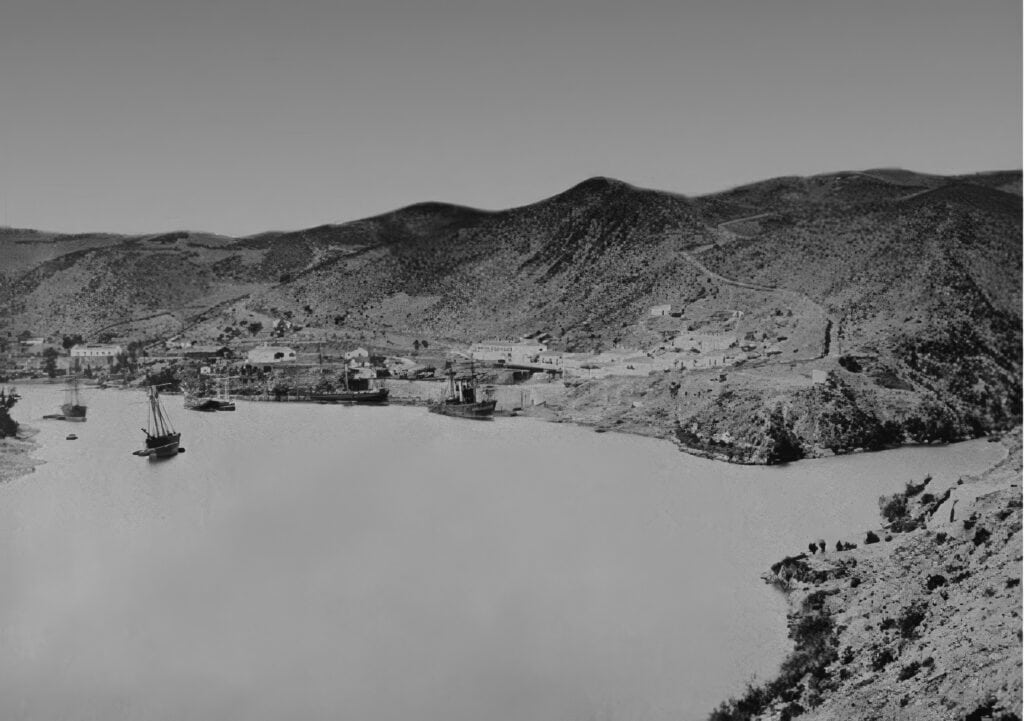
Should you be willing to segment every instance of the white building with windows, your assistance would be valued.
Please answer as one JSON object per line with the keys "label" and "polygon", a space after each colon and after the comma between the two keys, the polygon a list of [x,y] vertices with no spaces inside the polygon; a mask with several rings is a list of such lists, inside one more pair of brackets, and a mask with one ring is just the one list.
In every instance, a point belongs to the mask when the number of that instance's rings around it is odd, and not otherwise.
{"label": "white building with windows", "polygon": [[355,349],[347,352],[342,355],[347,362],[364,363],[369,361],[370,354],[368,350],[362,347],[359,347]]}
{"label": "white building with windows", "polygon": [[124,352],[123,346],[115,344],[77,344],[70,349],[71,362],[80,365],[91,365],[112,364],[115,358]]}
{"label": "white building with windows", "polygon": [[474,344],[470,349],[470,355],[474,360],[509,365],[529,365],[535,363],[538,356],[548,350],[547,345],[533,340],[489,340]]}

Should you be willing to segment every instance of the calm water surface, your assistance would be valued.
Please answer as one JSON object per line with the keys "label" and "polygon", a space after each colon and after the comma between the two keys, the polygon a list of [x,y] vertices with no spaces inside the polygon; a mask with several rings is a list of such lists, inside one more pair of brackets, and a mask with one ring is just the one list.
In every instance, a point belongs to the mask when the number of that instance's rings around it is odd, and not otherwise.
{"label": "calm water surface", "polygon": [[1002,447],[982,441],[941,448],[914,448],[767,468],[731,466],[683,455],[667,443],[521,419],[476,423],[430,415],[424,409],[242,403],[233,415],[185,412],[179,396],[164,398],[188,452],[169,461],[152,462],[130,455],[142,442],[146,408],[141,392],[91,391],[87,424],[41,421],[61,403],[60,389],[24,386],[16,417],[38,428],[44,466],[0,490],[0,717],[32,719],[323,719],[395,720],[698,719],[753,678],[769,677],[787,650],[784,599],[757,578],[769,564],[819,538],[862,541],[863,529],[878,525],[877,497],[931,472],[938,490],[1001,459]]}

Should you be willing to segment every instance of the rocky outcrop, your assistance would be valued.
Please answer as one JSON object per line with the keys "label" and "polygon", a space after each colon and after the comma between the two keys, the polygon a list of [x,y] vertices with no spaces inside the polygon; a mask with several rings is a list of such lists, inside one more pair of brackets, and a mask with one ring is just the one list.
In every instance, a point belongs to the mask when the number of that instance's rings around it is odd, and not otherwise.
{"label": "rocky outcrop", "polygon": [[909,485],[906,493],[882,501],[883,514],[891,521],[874,535],[879,539],[855,549],[812,554],[780,563],[765,577],[786,586],[791,595],[790,633],[796,648],[784,662],[778,678],[725,703],[710,715],[714,721],[733,719],[870,719],[885,721],[900,719],[1019,719],[1022,701],[1021,538],[1021,437],[1019,429],[1004,440],[1011,452],[1006,460],[981,476],[965,479],[947,495],[935,497],[919,485]]}

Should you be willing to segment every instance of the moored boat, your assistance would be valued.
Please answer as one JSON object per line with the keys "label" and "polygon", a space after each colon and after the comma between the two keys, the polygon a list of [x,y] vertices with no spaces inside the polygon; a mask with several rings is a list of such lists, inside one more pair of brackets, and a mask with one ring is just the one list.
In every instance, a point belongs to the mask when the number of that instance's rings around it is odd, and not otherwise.
{"label": "moored boat", "polygon": [[183,400],[184,408],[188,410],[207,412],[212,412],[218,410],[216,399],[200,396],[196,396],[186,393]]}
{"label": "moored boat", "polygon": [[150,408],[148,423],[148,428],[142,429],[146,436],[144,448],[133,452],[135,455],[153,458],[167,458],[175,456],[182,450],[179,446],[181,434],[173,429],[159,401],[159,394],[156,386],[150,386],[148,395]]}
{"label": "moored boat", "polygon": [[379,387],[371,387],[369,378],[357,378],[350,382],[348,376],[348,368],[342,372],[343,388],[332,390],[311,390],[309,397],[312,401],[324,403],[382,404],[388,401],[390,392],[387,388]]}
{"label": "moored boat", "polygon": [[61,407],[61,414],[64,420],[82,422],[86,421],[87,406],[81,400],[79,390],[79,379],[74,376],[68,378],[68,382],[65,391],[65,401]]}
{"label": "moored boat", "polygon": [[183,404],[186,409],[203,412],[226,411],[236,411],[235,402],[228,395],[226,385],[228,380],[224,378],[218,388],[217,396],[212,396],[205,392],[205,386],[201,383],[195,389],[183,387],[184,393]]}
{"label": "moored boat", "polygon": [[236,407],[234,402],[230,397],[228,390],[229,382],[229,377],[225,376],[220,379],[218,386],[217,397],[212,399],[215,406],[215,410],[220,411],[235,411]]}
{"label": "moored boat", "polygon": [[373,404],[388,402],[389,390],[385,388],[375,388],[363,390],[342,390],[326,392],[310,392],[310,400],[323,403],[340,403]]}
{"label": "moored boat", "polygon": [[427,408],[432,412],[449,416],[480,420],[493,418],[497,401],[483,398],[484,394],[478,387],[474,370],[471,368],[468,376],[458,378],[454,367],[449,363],[447,371],[448,381],[444,396],[441,400],[430,404]]}

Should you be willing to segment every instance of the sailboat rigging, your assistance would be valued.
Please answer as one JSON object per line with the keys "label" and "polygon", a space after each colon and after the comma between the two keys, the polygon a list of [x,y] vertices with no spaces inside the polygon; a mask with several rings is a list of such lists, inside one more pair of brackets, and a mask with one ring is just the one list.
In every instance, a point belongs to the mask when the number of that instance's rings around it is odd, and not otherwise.
{"label": "sailboat rigging", "polygon": [[218,380],[217,388],[215,396],[210,395],[206,382],[201,378],[191,386],[182,386],[185,392],[183,400],[185,409],[208,412],[217,411],[232,411],[236,410],[235,402],[229,398],[227,386],[229,377],[225,376]]}
{"label": "sailboat rigging", "polygon": [[65,420],[74,421],[86,421],[87,406],[81,401],[79,390],[79,380],[77,376],[73,376],[69,378],[68,383],[65,389],[65,403],[60,407]]}
{"label": "sailboat rigging", "polygon": [[484,392],[478,387],[476,378],[475,367],[471,365],[468,376],[459,377],[453,365],[450,360],[447,364],[446,374],[448,381],[444,396],[439,402],[435,402],[429,405],[429,410],[435,413],[457,417],[476,419],[488,419],[493,416],[496,405],[496,400],[483,399]]}
{"label": "sailboat rigging", "polygon": [[155,458],[164,458],[173,457],[184,450],[179,448],[181,433],[174,430],[159,400],[158,386],[150,386],[148,395],[149,405],[148,427],[142,430],[146,433],[145,448],[133,452],[134,455]]}
{"label": "sailboat rigging", "polygon": [[[349,369],[347,365],[342,370],[341,375],[343,388],[332,390],[313,390],[310,394],[310,400],[322,403],[340,403],[373,404],[387,403],[390,393],[389,389],[382,387],[371,387],[370,379],[362,378],[356,378],[350,384],[349,375]],[[320,353],[320,361],[322,366],[322,353]]]}

